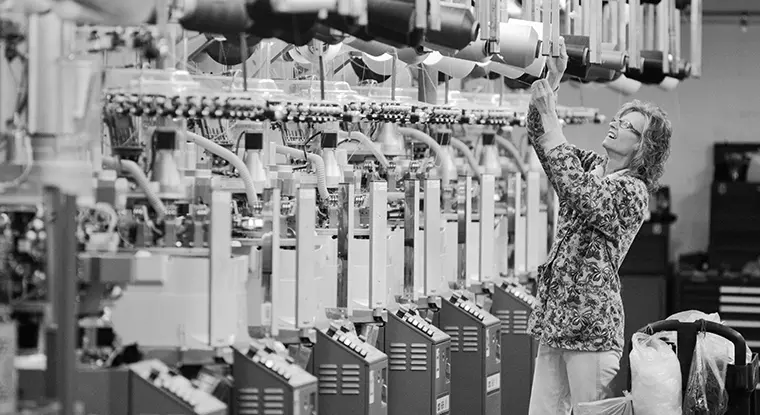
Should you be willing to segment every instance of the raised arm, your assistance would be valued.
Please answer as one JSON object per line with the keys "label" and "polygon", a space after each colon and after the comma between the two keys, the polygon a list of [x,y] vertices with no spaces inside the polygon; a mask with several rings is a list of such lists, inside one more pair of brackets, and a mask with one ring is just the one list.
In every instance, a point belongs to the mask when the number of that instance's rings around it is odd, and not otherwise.
{"label": "raised arm", "polygon": [[[548,82],[542,80],[535,83],[533,87],[534,124],[538,118],[541,122],[533,126],[533,131],[529,135],[549,180],[561,200],[574,210],[583,216],[596,228],[607,235],[614,236],[620,232],[620,227],[627,227],[643,218],[648,207],[648,194],[645,184],[639,180],[628,176],[623,176],[613,179],[603,178],[587,171],[576,147],[572,146],[567,142],[556,114],[556,98]],[[539,136],[535,135],[539,132],[544,132]]]}

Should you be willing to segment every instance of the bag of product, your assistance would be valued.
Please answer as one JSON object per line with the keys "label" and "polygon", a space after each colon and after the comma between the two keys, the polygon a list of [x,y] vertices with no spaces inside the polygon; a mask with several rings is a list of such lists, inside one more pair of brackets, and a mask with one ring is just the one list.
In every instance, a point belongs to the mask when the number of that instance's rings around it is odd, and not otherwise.
{"label": "bag of product", "polygon": [[[683,408],[684,415],[723,415],[727,412],[728,394],[725,387],[725,381],[727,366],[727,361],[723,355],[721,345],[710,341],[709,333],[699,333],[697,339],[692,361]],[[715,347],[720,347],[716,351]]]}
{"label": "bag of product", "polygon": [[633,399],[631,395],[626,392],[624,397],[614,398],[586,403],[581,403],[576,406],[573,412],[576,415],[633,415]]}
{"label": "bag of product", "polygon": [[682,378],[678,358],[672,348],[656,334],[635,333],[632,338],[632,350],[630,354],[630,360],[632,388],[631,393],[635,415],[681,415],[682,405]]}

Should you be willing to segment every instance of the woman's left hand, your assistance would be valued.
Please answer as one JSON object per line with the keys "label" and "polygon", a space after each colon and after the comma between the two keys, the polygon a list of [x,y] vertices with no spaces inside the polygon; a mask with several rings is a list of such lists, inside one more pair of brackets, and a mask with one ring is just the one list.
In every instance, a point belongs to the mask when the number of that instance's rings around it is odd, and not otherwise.
{"label": "woman's left hand", "polygon": [[556,103],[556,96],[548,80],[544,79],[539,79],[532,84],[531,91],[531,103],[541,115],[543,123],[545,127],[555,127],[559,125],[559,121],[557,116]]}

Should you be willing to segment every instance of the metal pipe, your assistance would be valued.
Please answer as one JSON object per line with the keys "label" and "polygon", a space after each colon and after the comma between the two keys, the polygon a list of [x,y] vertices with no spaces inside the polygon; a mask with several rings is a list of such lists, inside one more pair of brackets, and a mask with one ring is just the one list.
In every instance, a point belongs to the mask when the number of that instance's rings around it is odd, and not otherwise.
{"label": "metal pipe", "polygon": [[416,237],[419,226],[418,223],[420,190],[419,185],[419,181],[414,177],[405,179],[405,198],[404,221],[404,259],[403,282],[403,299],[412,302],[416,299],[415,285],[415,259]]}
{"label": "metal pipe", "polygon": [[349,293],[348,286],[349,270],[348,257],[349,243],[353,240],[354,230],[354,183],[342,183],[339,188],[338,196],[339,200],[338,204],[337,255],[338,274],[337,277],[337,307],[340,309],[347,309],[349,305],[348,299]]}
{"label": "metal pipe", "polygon": [[469,226],[472,216],[471,196],[472,192],[472,178],[468,175],[461,175],[459,178],[457,200],[458,230],[457,277],[456,284],[458,289],[465,289],[467,285],[467,245],[469,233]]}
{"label": "metal pipe", "polygon": [[371,308],[378,308],[382,307],[386,304],[387,288],[387,245],[387,194],[388,186],[386,182],[378,180],[376,181],[371,181],[369,185],[369,202],[370,206],[369,219],[369,290],[368,303]]}
{"label": "metal pipe", "polygon": [[47,256],[47,273],[50,286],[49,299],[52,303],[53,319],[54,344],[48,344],[46,352],[51,358],[55,386],[54,391],[56,400],[60,403],[60,414],[74,414],[76,395],[76,365],[77,359],[76,348],[78,335],[77,312],[77,253],[76,222],[77,208],[76,197],[64,194],[56,187],[45,187],[46,228],[48,233]]}

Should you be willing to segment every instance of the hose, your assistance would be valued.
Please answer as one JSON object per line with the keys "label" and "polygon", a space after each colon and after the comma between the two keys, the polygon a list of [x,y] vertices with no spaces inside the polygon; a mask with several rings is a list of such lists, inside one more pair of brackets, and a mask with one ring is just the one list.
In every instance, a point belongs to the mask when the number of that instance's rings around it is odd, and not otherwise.
{"label": "hose", "polygon": [[473,171],[473,174],[477,177],[481,176],[480,166],[478,162],[469,147],[465,143],[458,139],[452,137],[450,140],[450,145],[454,148],[458,150],[464,155]]}
{"label": "hose", "polygon": [[527,166],[524,162],[521,154],[517,147],[510,141],[504,137],[496,134],[495,139],[497,144],[504,149],[511,155],[515,162],[522,175],[525,176],[529,170]]}
{"label": "hose", "polygon": [[115,158],[105,156],[102,160],[104,167],[124,172],[131,176],[137,185],[144,193],[149,203],[159,217],[165,216],[167,212],[165,205],[151,186],[148,178],[138,164],[129,160],[119,160]]}
{"label": "hose", "polygon": [[413,139],[421,142],[428,146],[436,155],[436,160],[443,160],[445,156],[443,148],[433,138],[427,134],[423,132],[413,128],[404,127],[400,127],[399,132],[403,135],[411,137]]}
{"label": "hose", "polygon": [[362,144],[366,149],[370,151],[373,155],[383,167],[385,169],[389,168],[390,163],[382,152],[377,147],[371,140],[371,139],[362,133],[358,131],[353,131],[349,133],[341,132],[342,136],[347,134],[350,139],[356,137]]}
{"label": "hose", "polygon": [[215,143],[211,140],[190,131],[185,131],[185,137],[191,140],[197,145],[203,148],[213,154],[225,160],[229,163],[237,170],[245,189],[249,206],[253,207],[254,202],[258,202],[258,196],[256,192],[253,179],[248,169],[243,160],[231,151]]}
{"label": "hose", "polygon": [[304,155],[308,161],[313,164],[316,170],[318,192],[321,198],[325,200],[329,197],[329,191],[326,184],[325,166],[324,161],[321,156],[311,153],[305,152],[301,150],[280,145],[276,145],[276,152],[281,154],[300,159],[304,159]]}

